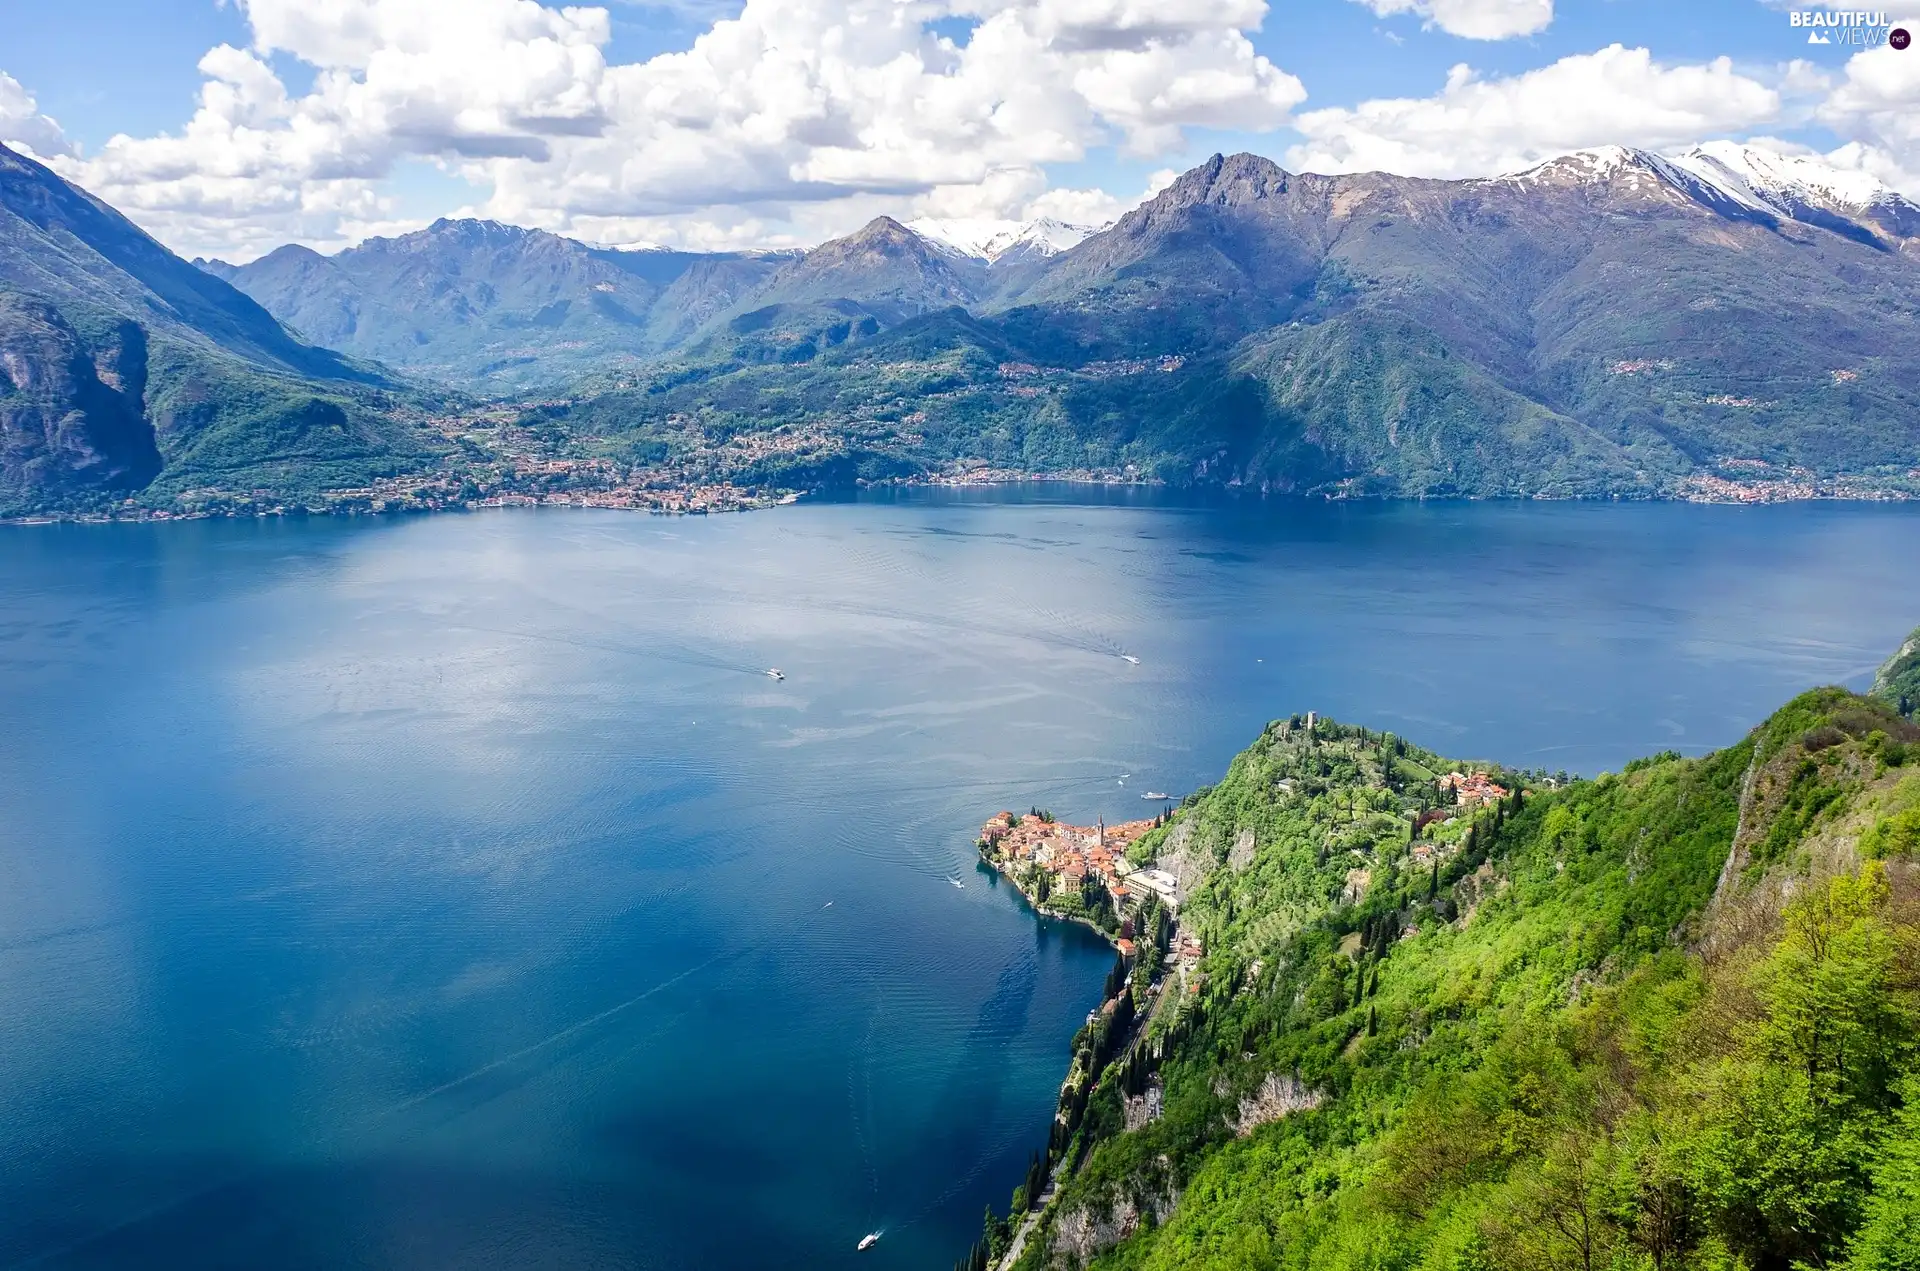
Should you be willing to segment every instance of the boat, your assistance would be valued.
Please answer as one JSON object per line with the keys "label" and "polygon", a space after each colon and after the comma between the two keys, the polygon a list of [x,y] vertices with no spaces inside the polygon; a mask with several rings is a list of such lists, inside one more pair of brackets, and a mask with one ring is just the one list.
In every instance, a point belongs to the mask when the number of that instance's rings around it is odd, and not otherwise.
{"label": "boat", "polygon": [[1137,656],[1131,655],[1122,655],[1123,659],[1131,664],[1136,665],[1140,665],[1140,660]]}
{"label": "boat", "polygon": [[858,1243],[856,1247],[856,1251],[866,1251],[879,1241],[880,1237],[880,1232],[873,1232],[863,1237]]}
{"label": "boat", "polygon": [[1168,800],[1171,796],[1163,792],[1148,792],[1142,795],[1142,799],[1160,801]]}
{"label": "boat", "polygon": [[770,678],[776,680],[784,680],[785,676],[778,668],[770,668],[764,673]]}

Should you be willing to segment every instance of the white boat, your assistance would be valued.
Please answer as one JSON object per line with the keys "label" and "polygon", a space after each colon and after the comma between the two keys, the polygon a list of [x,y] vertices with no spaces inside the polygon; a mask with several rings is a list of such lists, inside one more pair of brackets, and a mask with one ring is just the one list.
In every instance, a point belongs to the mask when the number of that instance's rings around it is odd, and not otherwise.
{"label": "white boat", "polygon": [[1172,797],[1162,792],[1148,792],[1142,795],[1142,798],[1148,800],[1163,801]]}
{"label": "white boat", "polygon": [[880,1232],[874,1232],[863,1237],[858,1243],[856,1247],[857,1251],[866,1251],[879,1241],[880,1237]]}
{"label": "white boat", "polygon": [[1136,665],[1140,665],[1140,660],[1137,656],[1131,655],[1122,655],[1123,659],[1131,664]]}
{"label": "white boat", "polygon": [[784,680],[785,676],[778,668],[770,668],[764,673],[770,678],[776,680]]}

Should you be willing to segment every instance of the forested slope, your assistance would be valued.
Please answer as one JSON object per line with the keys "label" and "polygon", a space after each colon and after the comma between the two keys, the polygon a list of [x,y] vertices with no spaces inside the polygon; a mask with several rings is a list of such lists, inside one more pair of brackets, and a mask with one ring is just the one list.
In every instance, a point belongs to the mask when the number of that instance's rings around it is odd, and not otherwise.
{"label": "forested slope", "polygon": [[1920,630],[1916,630],[1879,671],[1875,679],[1874,693],[1911,719],[1920,708]]}
{"label": "forested slope", "polygon": [[[1098,1078],[1071,1141],[1056,1154],[1054,1198],[1024,1244],[1020,1267],[1498,1269],[1843,1267],[1859,1271],[1920,1267],[1920,728],[1880,701],[1829,688],[1796,699],[1739,745],[1703,758],[1656,755],[1614,775],[1564,785],[1477,765],[1513,793],[1440,823],[1432,775],[1454,766],[1387,736],[1297,719],[1278,723],[1139,849],[1203,874],[1180,916],[1207,948],[1199,977],[1167,999],[1139,1053],[1120,1056]],[[979,1260],[1005,1247],[1010,1228],[994,1219]]]}
{"label": "forested slope", "polygon": [[264,309],[230,285],[180,259],[111,208],[32,160],[0,145],[0,517],[23,512],[99,510],[131,495],[164,503],[187,489],[213,487],[289,499],[423,466],[439,444],[405,420],[422,399],[374,368],[299,340]]}

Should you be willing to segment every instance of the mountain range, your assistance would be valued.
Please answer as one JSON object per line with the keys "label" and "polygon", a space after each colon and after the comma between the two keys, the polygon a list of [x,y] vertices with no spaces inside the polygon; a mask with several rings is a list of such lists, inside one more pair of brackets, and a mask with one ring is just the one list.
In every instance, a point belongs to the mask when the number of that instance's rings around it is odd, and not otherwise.
{"label": "mountain range", "polygon": [[1777,490],[1909,491],[1920,474],[1920,276],[1915,204],[1875,183],[1748,147],[1710,146],[1670,158],[1618,147],[1575,153],[1509,176],[1469,181],[1291,174],[1257,155],[1216,156],[1110,227],[1035,265],[973,269],[906,227],[884,219],[795,261],[680,356],[683,365],[572,415],[589,430],[640,433],[667,416],[712,418],[728,427],[898,425],[913,441],[864,447],[866,469],[973,461],[1013,470],[1097,470],[1260,489],[1426,496],[1654,496],[1770,481]]}
{"label": "mountain range", "polygon": [[795,346],[844,343],[932,309],[976,305],[1097,231],[1058,221],[922,220],[906,225],[882,216],[857,233],[807,251],[699,252],[596,247],[551,233],[480,220],[444,220],[407,235],[369,240],[329,257],[291,244],[241,267],[210,259],[194,263],[241,289],[306,338],[413,373],[502,395],[573,387],[583,375],[628,370],[687,348],[722,349],[755,360],[787,360]]}
{"label": "mountain range", "polygon": [[537,385],[564,386],[584,373],[623,367],[682,344],[710,318],[760,286],[798,253],[698,253],[663,250],[614,251],[548,233],[489,221],[443,219],[422,230],[394,238],[375,238],[328,257],[296,244],[282,247],[242,267],[211,259],[194,262],[249,295],[307,338],[414,374],[509,393]]}
{"label": "mountain range", "polygon": [[[709,437],[777,430],[809,439],[739,477],[795,486],[960,467],[1105,473],[1257,490],[1414,496],[1658,496],[1761,486],[1790,492],[1897,493],[1920,489],[1920,206],[1863,175],[1758,147],[1718,142],[1671,156],[1617,147],[1583,150],[1508,176],[1460,181],[1289,173],[1258,155],[1214,156],[1111,225],[880,219],[806,252],[615,250],[491,221],[452,220],[327,256],[290,245],[246,265],[181,261],[98,201],[11,151],[0,164],[0,348],[35,375],[1,378],[8,506],[188,481],[195,470],[311,469],[317,461],[402,468],[434,451],[388,399],[450,386],[491,397],[562,396],[538,421],[576,453],[633,459],[685,444],[690,420]],[[342,421],[326,447],[295,425],[305,403],[330,402]]]}

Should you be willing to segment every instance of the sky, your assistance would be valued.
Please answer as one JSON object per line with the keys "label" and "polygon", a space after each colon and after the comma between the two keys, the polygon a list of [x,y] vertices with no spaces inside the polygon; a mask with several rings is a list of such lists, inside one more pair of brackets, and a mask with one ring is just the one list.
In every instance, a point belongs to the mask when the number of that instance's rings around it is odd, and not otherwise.
{"label": "sky", "polygon": [[1108,222],[1214,152],[1255,151],[1292,170],[1464,177],[1514,171],[1572,149],[1613,143],[1669,151],[1725,137],[1811,153],[1920,197],[1920,48],[1896,49],[1875,15],[1920,34],[1920,8],[1864,11],[1853,26],[1799,26],[1791,0],[664,0],[571,6],[498,0],[0,0],[0,142],[27,151],[118,207],[176,251],[243,262],[290,241],[329,251],[452,216],[484,216],[609,244],[724,248],[811,245],[882,215]]}

